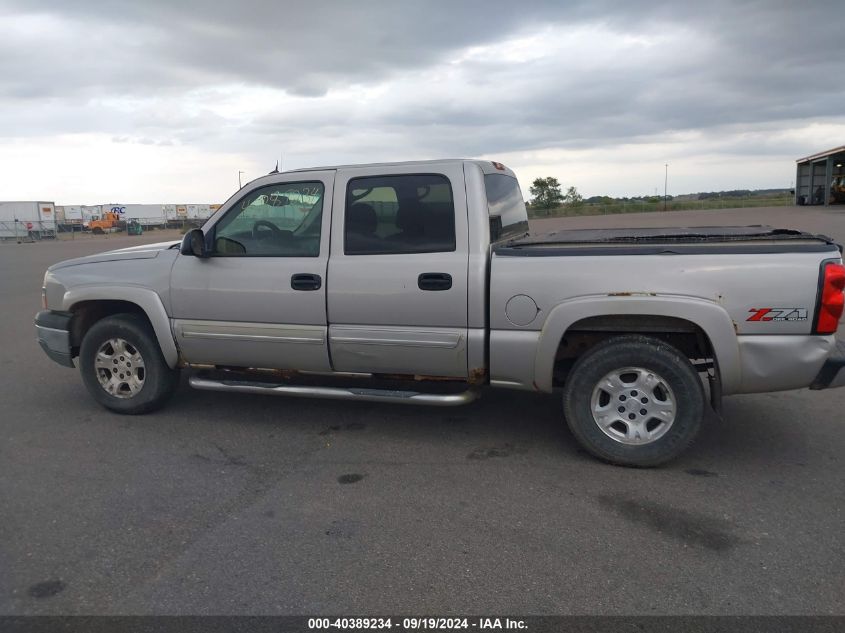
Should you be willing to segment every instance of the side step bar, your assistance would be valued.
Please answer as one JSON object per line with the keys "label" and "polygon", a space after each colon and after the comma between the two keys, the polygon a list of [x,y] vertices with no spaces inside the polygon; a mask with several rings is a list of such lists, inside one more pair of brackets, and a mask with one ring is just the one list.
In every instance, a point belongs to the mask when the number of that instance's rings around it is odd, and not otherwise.
{"label": "side step bar", "polygon": [[228,380],[216,380],[200,376],[193,376],[188,380],[191,387],[201,390],[274,395],[342,400],[350,400],[443,406],[456,406],[470,403],[480,396],[479,390],[469,390],[452,394],[430,394],[411,391],[349,387],[344,388],[334,387],[307,386]]}

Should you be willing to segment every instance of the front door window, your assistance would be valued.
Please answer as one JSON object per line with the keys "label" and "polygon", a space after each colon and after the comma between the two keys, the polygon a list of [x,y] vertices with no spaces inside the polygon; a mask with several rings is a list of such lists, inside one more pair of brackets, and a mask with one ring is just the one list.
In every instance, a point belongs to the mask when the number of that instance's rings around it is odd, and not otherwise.
{"label": "front door window", "polygon": [[227,212],[215,227],[212,256],[267,257],[319,257],[324,193],[322,182],[299,182],[269,185],[252,191]]}

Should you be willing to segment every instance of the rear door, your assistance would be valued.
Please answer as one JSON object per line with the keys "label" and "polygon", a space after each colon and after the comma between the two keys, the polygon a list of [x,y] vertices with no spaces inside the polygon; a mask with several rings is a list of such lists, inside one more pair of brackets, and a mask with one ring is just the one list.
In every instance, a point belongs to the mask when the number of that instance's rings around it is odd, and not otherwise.
{"label": "rear door", "polygon": [[333,369],[343,371],[442,376],[461,378],[467,377],[467,296],[468,240],[466,193],[461,162],[438,165],[343,169],[337,172],[335,192],[328,293],[329,340]]}

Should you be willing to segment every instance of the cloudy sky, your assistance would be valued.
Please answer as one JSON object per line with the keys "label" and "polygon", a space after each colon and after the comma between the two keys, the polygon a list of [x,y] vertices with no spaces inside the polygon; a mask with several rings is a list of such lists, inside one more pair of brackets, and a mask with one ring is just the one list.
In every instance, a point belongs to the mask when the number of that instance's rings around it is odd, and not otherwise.
{"label": "cloudy sky", "polygon": [[742,188],[789,187],[794,176],[794,158],[845,143],[845,44],[842,1],[627,2],[407,1],[359,1],[39,0],[0,0],[0,199],[48,199],[64,205],[104,202],[222,202],[236,189],[239,169],[247,181],[271,170],[281,155],[284,169],[328,164],[448,157],[483,157],[502,161],[518,171],[525,194],[533,177],[551,175],[589,195],[638,195],[662,192],[665,163],[669,163],[669,193]]}

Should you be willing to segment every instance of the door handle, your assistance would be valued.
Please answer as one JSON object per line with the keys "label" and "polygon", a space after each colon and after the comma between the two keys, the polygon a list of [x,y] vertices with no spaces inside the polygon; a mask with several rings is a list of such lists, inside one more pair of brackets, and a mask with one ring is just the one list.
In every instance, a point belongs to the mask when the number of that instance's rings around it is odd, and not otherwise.
{"label": "door handle", "polygon": [[446,273],[438,273],[432,272],[430,273],[423,273],[418,276],[418,286],[421,290],[434,291],[438,291],[449,290],[452,286],[452,278],[450,274]]}
{"label": "door handle", "polygon": [[291,275],[291,288],[294,290],[307,291],[318,290],[321,288],[322,282],[320,275],[303,273],[299,273]]}

